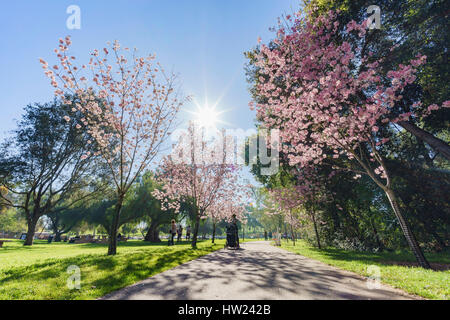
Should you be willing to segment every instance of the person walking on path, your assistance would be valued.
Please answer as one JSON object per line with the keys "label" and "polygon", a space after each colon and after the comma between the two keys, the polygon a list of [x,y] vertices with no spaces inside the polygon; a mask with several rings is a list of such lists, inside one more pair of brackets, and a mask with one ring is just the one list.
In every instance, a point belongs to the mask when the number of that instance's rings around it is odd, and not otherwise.
{"label": "person walking on path", "polygon": [[189,241],[190,239],[191,230],[191,226],[187,226],[186,233],[186,240]]}
{"label": "person walking on path", "polygon": [[180,224],[178,229],[177,230],[177,243],[179,243],[182,239],[181,240],[182,236],[183,228],[181,224]]}
{"label": "person walking on path", "polygon": [[169,245],[174,245],[174,239],[177,232],[177,229],[175,220],[173,220],[171,221],[170,236],[169,241]]}

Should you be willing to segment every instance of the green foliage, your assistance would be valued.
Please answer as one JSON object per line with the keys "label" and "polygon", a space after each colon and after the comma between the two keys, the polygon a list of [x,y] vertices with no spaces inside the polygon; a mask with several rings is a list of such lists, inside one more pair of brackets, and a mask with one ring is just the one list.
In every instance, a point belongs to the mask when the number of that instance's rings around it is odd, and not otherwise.
{"label": "green foliage", "polygon": [[56,236],[54,241],[61,241],[61,235],[68,233],[78,226],[86,219],[89,212],[85,206],[83,205],[70,208],[64,207],[60,209],[57,209],[47,214],[46,216],[49,220],[49,226],[50,228]]}
{"label": "green foliage", "polygon": [[440,251],[449,246],[450,232],[450,204],[448,200],[448,187],[450,184],[450,174],[447,170],[431,169],[425,169],[411,165],[405,165],[404,163],[392,162],[390,165],[396,174],[394,181],[394,187],[402,200],[402,204],[405,209],[408,218],[411,222],[412,227],[419,241],[427,246],[428,250]]}
{"label": "green foliage", "polygon": [[160,201],[155,198],[151,193],[156,189],[162,188],[161,186],[156,180],[152,172],[148,171],[139,179],[135,183],[131,189],[125,201],[123,213],[132,219],[129,220],[135,221],[141,219],[149,224],[153,223],[158,225],[167,224],[175,217],[175,213],[171,211],[169,212],[162,210]]}
{"label": "green foliage", "polygon": [[[86,193],[95,192],[98,186],[96,177],[102,176],[103,169],[97,165],[96,157],[84,158],[88,153],[93,155],[95,146],[89,142],[89,134],[81,127],[73,123],[69,123],[64,119],[82,117],[69,106],[55,99],[52,103],[28,105],[11,139],[7,140],[1,147],[0,158],[0,181],[10,192],[10,197],[5,196],[0,191],[0,204],[20,209],[25,214],[28,224],[28,234],[27,245],[32,245],[36,224],[42,216],[53,211],[70,198],[76,202],[84,200]],[[72,97],[73,103],[77,102],[77,97]],[[72,199],[79,194],[80,198]],[[84,189],[84,193],[79,192]]]}
{"label": "green foliage", "polygon": [[23,232],[26,228],[26,222],[24,218],[17,210],[13,209],[9,209],[2,212],[0,212],[0,232],[11,233],[19,232]]}

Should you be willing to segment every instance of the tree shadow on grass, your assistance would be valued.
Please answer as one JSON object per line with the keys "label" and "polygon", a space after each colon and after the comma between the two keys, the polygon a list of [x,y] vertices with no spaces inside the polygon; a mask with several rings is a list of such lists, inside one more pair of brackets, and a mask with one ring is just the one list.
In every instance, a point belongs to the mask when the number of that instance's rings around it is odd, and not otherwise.
{"label": "tree shadow on grass", "polygon": [[[145,250],[112,256],[94,255],[86,255],[60,259],[51,259],[41,263],[0,271],[0,296],[2,296],[2,286],[8,290],[15,290],[19,287],[35,287],[41,284],[49,286],[48,295],[44,297],[37,295],[35,299],[62,299],[95,298],[124,287],[180,264],[211,252],[212,248],[190,249],[172,249],[164,248],[160,250]],[[70,290],[67,286],[67,279],[72,275],[67,273],[68,267],[73,265],[78,266],[81,271],[82,290]],[[21,294],[16,292],[16,296]]]}
{"label": "tree shadow on grass", "polygon": [[[336,261],[357,262],[361,262],[367,264],[377,264],[383,266],[393,266],[420,267],[417,262],[413,254],[409,252],[387,252],[375,253],[369,252],[351,251],[334,248],[326,248],[322,249],[314,248],[308,248],[308,250],[320,256]],[[445,271],[450,269],[449,252],[444,252],[439,254],[428,254],[427,257],[434,271]],[[287,246],[289,250],[302,255],[302,249],[291,246]]]}

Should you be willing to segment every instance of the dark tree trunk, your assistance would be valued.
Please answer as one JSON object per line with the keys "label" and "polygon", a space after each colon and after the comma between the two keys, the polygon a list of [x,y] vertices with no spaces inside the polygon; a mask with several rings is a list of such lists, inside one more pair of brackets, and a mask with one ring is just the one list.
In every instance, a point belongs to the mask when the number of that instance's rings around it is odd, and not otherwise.
{"label": "dark tree trunk", "polygon": [[296,242],[295,236],[294,229],[293,231],[293,227],[294,226],[290,225],[291,230],[291,234],[294,247]]}
{"label": "dark tree trunk", "polygon": [[437,242],[437,246],[436,247],[437,251],[441,251],[447,247],[445,242],[437,233],[434,228],[430,227],[430,224],[425,221],[421,219],[421,221],[423,225],[425,230],[430,234],[431,234],[436,241]]}
{"label": "dark tree trunk", "polygon": [[192,248],[196,248],[198,235],[199,230],[200,218],[200,213],[197,212],[196,219],[195,223],[193,236],[192,241]]}
{"label": "dark tree trunk", "polygon": [[116,205],[115,212],[115,213],[109,234],[109,240],[108,255],[116,255],[117,251],[117,236],[120,220],[120,216],[122,208],[124,197],[123,195],[120,195]]}
{"label": "dark tree trunk", "polygon": [[383,252],[384,250],[384,246],[379,237],[379,235],[374,223],[372,219],[370,219],[371,226],[378,246],[380,252]]}
{"label": "dark tree trunk", "polygon": [[216,223],[213,223],[213,227],[212,240],[213,245],[215,242],[216,226]]}
{"label": "dark tree trunk", "polygon": [[424,255],[422,250],[419,245],[414,235],[411,230],[409,225],[405,219],[402,214],[395,194],[392,190],[388,188],[385,192],[388,198],[406,239],[408,243],[420,266],[426,269],[430,269],[430,266]]}
{"label": "dark tree trunk", "polygon": [[431,234],[435,239],[438,245],[437,250],[437,251],[441,251],[447,248],[445,241],[437,234],[438,233],[434,231],[430,231]]}
{"label": "dark tree trunk", "polygon": [[58,219],[56,218],[54,219],[50,218],[51,220],[51,227],[55,236],[53,242],[61,242],[61,236],[64,232],[64,228],[60,229],[62,230],[58,229]]}
{"label": "dark tree trunk", "polygon": [[337,232],[341,228],[339,215],[338,214],[336,210],[332,210],[333,227],[334,232]]}
{"label": "dark tree trunk", "polygon": [[401,121],[397,123],[406,130],[415,136],[419,139],[425,142],[431,146],[435,151],[439,153],[448,160],[450,160],[450,146],[444,141],[436,137],[430,133],[418,127],[414,124],[408,121]]}
{"label": "dark tree trunk", "polygon": [[314,228],[315,233],[317,241],[318,248],[321,249],[322,249],[319,235],[316,221],[315,217],[315,213],[312,213],[312,217]]}
{"label": "dark tree trunk", "polygon": [[144,241],[150,242],[153,243],[160,243],[161,241],[159,237],[159,224],[152,222],[148,231],[144,239]]}
{"label": "dark tree trunk", "polygon": [[24,244],[24,246],[32,246],[35,234],[36,227],[38,219],[34,218],[30,218],[32,219],[28,219],[27,224],[28,228],[26,238]]}
{"label": "dark tree trunk", "polygon": [[53,241],[56,242],[61,242],[61,238],[62,232],[55,232],[55,237]]}

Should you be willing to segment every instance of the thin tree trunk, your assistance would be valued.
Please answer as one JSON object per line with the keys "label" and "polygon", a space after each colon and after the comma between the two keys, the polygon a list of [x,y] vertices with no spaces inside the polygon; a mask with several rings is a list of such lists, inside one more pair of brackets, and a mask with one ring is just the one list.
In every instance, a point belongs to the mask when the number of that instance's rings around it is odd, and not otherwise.
{"label": "thin tree trunk", "polygon": [[436,231],[431,231],[431,234],[435,239],[440,247],[439,250],[441,251],[447,248],[445,241],[438,235]]}
{"label": "thin tree trunk", "polygon": [[192,248],[196,249],[198,234],[199,230],[200,218],[200,213],[197,213],[196,218],[194,229],[194,231],[192,241]]}
{"label": "thin tree trunk", "polygon": [[435,240],[436,240],[438,247],[437,249],[440,251],[446,248],[446,246],[445,242],[437,233],[434,228],[431,228],[427,222],[428,221],[425,221],[421,220],[425,230],[432,235]]}
{"label": "thin tree trunk", "polygon": [[312,218],[315,232],[318,246],[319,249],[322,249],[320,241],[320,239],[317,226],[316,219],[315,220],[315,215],[316,214],[312,213]]}
{"label": "thin tree trunk", "polygon": [[384,251],[384,246],[379,237],[379,235],[374,223],[371,217],[370,220],[370,221],[373,232],[375,236],[375,238],[379,248],[379,251],[382,252]]}
{"label": "thin tree trunk", "polygon": [[402,121],[398,122],[398,126],[399,125],[419,139],[425,142],[431,146],[435,151],[439,153],[448,160],[450,160],[450,146],[444,141],[436,137],[430,133],[418,127],[412,123],[408,121]]}
{"label": "thin tree trunk", "polygon": [[213,223],[213,227],[212,240],[213,245],[215,242],[216,226],[216,223]]}
{"label": "thin tree trunk", "polygon": [[123,201],[124,197],[120,195],[116,205],[115,216],[114,214],[113,221],[111,227],[109,236],[109,240],[108,255],[116,255],[117,251],[117,234],[119,226],[121,210],[122,210]]}
{"label": "thin tree trunk", "polygon": [[292,225],[290,225],[292,238],[293,244],[294,247],[296,242],[295,235]]}
{"label": "thin tree trunk", "polygon": [[411,230],[409,225],[403,216],[400,209],[395,193],[391,189],[387,188],[385,192],[388,198],[402,230],[407,241],[420,266],[426,269],[430,269],[431,268],[422,251],[414,235]]}

